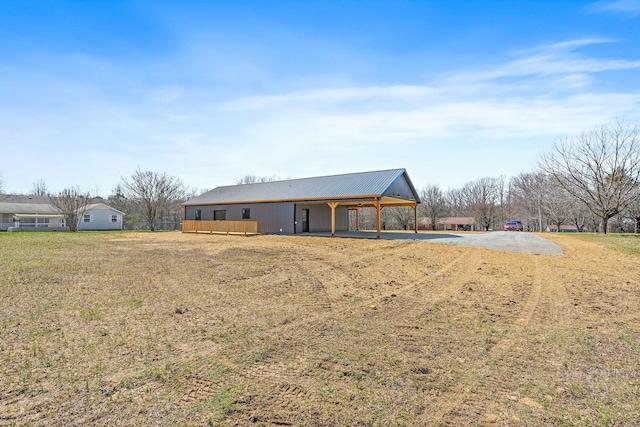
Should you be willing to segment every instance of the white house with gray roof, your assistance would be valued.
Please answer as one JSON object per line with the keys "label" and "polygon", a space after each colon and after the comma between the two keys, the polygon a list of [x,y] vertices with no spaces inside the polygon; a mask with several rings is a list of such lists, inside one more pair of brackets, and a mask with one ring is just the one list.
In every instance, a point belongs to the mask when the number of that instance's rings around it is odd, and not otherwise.
{"label": "white house with gray roof", "polygon": [[[57,231],[68,230],[64,217],[60,211],[51,204],[48,196],[0,195],[0,231]],[[123,230],[123,213],[111,207],[102,198],[95,198],[88,206],[83,218],[80,219],[78,230]]]}
{"label": "white house with gray roof", "polygon": [[235,222],[248,221],[257,222],[257,232],[262,233],[290,234],[345,231],[349,230],[349,211],[368,207],[377,209],[377,232],[379,237],[380,229],[380,211],[386,207],[410,206],[416,214],[419,197],[405,169],[388,170],[357,173],[218,187],[182,204],[184,211],[183,231],[194,230],[192,222],[203,221],[220,221]]}

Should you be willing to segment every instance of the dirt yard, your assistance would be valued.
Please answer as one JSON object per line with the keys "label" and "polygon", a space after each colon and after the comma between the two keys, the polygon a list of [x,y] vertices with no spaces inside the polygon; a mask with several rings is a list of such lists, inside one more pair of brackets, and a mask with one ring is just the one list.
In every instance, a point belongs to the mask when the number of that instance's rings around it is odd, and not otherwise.
{"label": "dirt yard", "polygon": [[565,250],[562,256],[533,255],[418,241],[386,241],[274,236],[236,237],[169,233],[5,233],[0,236],[0,425],[289,425],[312,426],[374,425],[440,426],[481,425],[640,425],[640,258],[618,252],[597,241],[585,241],[572,236],[548,236]]}

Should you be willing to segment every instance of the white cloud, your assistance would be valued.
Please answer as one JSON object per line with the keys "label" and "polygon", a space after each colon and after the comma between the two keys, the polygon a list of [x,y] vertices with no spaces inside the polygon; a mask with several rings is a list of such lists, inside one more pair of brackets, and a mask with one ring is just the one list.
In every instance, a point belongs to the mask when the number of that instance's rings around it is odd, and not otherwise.
{"label": "white cloud", "polygon": [[[420,84],[379,85],[366,87],[350,86],[296,90],[275,95],[228,98],[209,96],[195,84],[162,82],[124,90],[121,97],[107,97],[88,83],[80,89],[59,89],[66,100],[63,109],[25,114],[26,109],[0,108],[0,138],[47,154],[29,164],[47,172],[47,176],[34,175],[34,170],[3,169],[5,188],[29,190],[32,181],[45,177],[53,190],[86,182],[89,188],[97,184],[87,177],[105,176],[99,186],[108,193],[122,176],[128,176],[137,166],[181,176],[188,185],[199,188],[228,184],[246,174],[299,177],[406,166],[415,184],[437,183],[446,188],[483,176],[511,175],[534,167],[537,154],[550,146],[554,139],[623,116],[635,121],[640,118],[640,92],[637,85],[624,92],[604,88],[605,73],[640,68],[640,61],[596,58],[578,53],[578,48],[613,41],[604,39],[578,39],[516,52],[510,61],[472,70],[458,70]],[[53,182],[54,177],[63,176],[71,169],[75,177]]]}
{"label": "white cloud", "polygon": [[[419,170],[428,162],[429,173],[410,171],[417,183],[436,182],[457,185],[474,177],[514,173],[534,167],[537,153],[550,146],[554,139],[622,116],[640,118],[640,92],[632,90],[628,92],[604,91],[597,86],[599,72],[640,68],[640,61],[592,58],[576,54],[575,49],[595,43],[611,42],[599,39],[584,39],[518,52],[518,59],[478,71],[455,72],[424,85],[402,85],[321,89],[291,92],[278,95],[241,98],[222,103],[214,113],[240,120],[230,133],[237,147],[242,147],[237,161],[232,153],[223,159],[238,170],[237,176],[247,173],[290,175],[295,177],[369,169],[379,164],[383,167],[405,166]],[[470,161],[462,172],[459,168],[461,157]],[[252,160],[249,165],[244,160],[246,155]],[[515,156],[509,152],[528,153]]]}
{"label": "white cloud", "polygon": [[517,77],[537,75],[544,76],[590,73],[640,68],[640,60],[633,61],[609,59],[590,58],[573,52],[578,48],[589,45],[616,42],[609,39],[583,39],[554,44],[529,50],[516,52],[521,57],[512,61],[480,71],[475,70],[454,76],[462,80],[486,80],[510,77]]}
{"label": "white cloud", "polygon": [[590,5],[590,9],[594,12],[609,12],[629,14],[633,16],[640,14],[640,0],[618,0],[616,1],[599,1],[594,3]]}

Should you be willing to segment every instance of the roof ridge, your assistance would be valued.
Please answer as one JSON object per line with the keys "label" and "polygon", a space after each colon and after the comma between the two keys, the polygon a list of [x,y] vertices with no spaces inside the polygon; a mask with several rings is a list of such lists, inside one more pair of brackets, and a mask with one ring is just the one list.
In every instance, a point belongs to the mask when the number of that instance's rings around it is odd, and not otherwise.
{"label": "roof ridge", "polygon": [[271,181],[259,182],[244,184],[237,184],[223,185],[214,188],[225,188],[239,186],[246,186],[261,185],[278,183],[287,182],[299,181],[323,178],[343,177],[353,175],[359,175],[377,173],[396,171],[400,172],[404,172],[407,170],[404,168],[392,168],[388,169],[369,171],[347,173],[328,175],[320,175],[316,176],[308,177],[285,179]]}

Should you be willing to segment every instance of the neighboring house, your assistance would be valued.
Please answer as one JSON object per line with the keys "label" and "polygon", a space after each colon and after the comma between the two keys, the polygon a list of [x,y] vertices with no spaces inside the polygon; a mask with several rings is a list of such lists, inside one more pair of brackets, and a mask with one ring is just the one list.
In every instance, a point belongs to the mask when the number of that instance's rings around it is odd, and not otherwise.
{"label": "neighboring house", "polygon": [[257,222],[257,233],[288,234],[345,231],[349,230],[349,211],[364,208],[375,208],[377,213],[377,236],[380,236],[380,211],[386,207],[410,206],[416,211],[419,197],[405,169],[377,171],[259,183],[218,187],[182,204],[184,211],[183,231],[205,231],[223,221],[234,226],[243,221]]}
{"label": "neighboring house", "polygon": [[[64,217],[59,210],[52,205],[48,196],[1,195],[0,200],[0,231],[57,231],[68,230]],[[123,213],[107,205],[103,199],[97,197],[88,207],[78,226],[78,230],[122,230],[123,218]]]}
{"label": "neighboring house", "polygon": [[442,218],[437,220],[437,230],[454,231],[475,231],[475,218],[471,217],[448,217],[446,218]]}
{"label": "neighboring house", "polygon": [[[436,230],[445,231],[475,231],[475,219],[472,217],[448,217],[439,219],[436,222]],[[418,222],[420,230],[431,230],[431,219],[427,217],[420,217]]]}
{"label": "neighboring house", "polygon": [[89,204],[85,213],[79,224],[78,229],[87,231],[92,230],[96,231],[103,230],[123,230],[123,217],[125,214],[111,207],[104,202],[99,201],[96,203]]}

